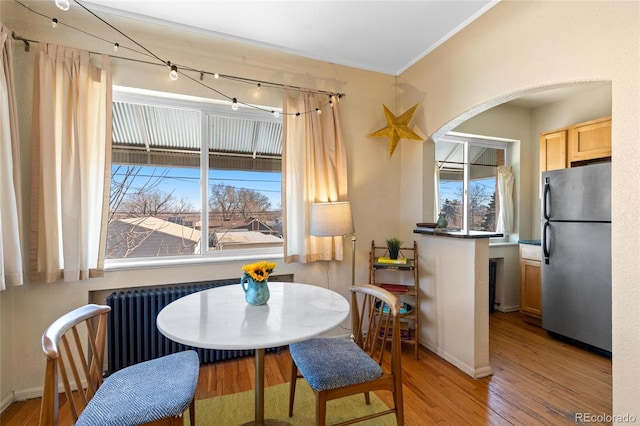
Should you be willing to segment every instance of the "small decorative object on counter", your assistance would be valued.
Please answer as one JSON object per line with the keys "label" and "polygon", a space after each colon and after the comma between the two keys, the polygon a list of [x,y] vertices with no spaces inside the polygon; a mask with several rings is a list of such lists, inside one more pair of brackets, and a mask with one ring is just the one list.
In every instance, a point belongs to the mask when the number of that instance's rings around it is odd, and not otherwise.
{"label": "small decorative object on counter", "polygon": [[437,228],[447,228],[448,224],[447,218],[446,217],[446,213],[442,212],[441,212],[436,223],[437,224]]}
{"label": "small decorative object on counter", "polygon": [[269,300],[270,294],[268,286],[268,277],[275,268],[276,264],[271,262],[261,261],[252,264],[244,265],[242,268],[244,273],[241,279],[240,283],[245,294],[245,299],[248,304],[255,305],[260,305],[265,304]]}
{"label": "small decorative object on counter", "polygon": [[398,259],[399,250],[403,242],[400,240],[396,238],[391,238],[386,240],[386,244],[389,252],[389,258],[392,259]]}

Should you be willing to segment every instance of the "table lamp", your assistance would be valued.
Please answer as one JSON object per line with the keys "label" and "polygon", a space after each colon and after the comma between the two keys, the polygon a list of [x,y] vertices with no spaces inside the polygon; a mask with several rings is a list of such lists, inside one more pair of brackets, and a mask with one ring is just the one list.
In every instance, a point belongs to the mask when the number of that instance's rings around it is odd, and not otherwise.
{"label": "table lamp", "polygon": [[342,236],[351,235],[352,239],[352,268],[351,285],[355,286],[355,249],[356,239],[350,202],[347,201],[343,202],[337,202],[315,203],[311,205],[310,224],[310,234],[314,236],[324,237],[331,236]]}

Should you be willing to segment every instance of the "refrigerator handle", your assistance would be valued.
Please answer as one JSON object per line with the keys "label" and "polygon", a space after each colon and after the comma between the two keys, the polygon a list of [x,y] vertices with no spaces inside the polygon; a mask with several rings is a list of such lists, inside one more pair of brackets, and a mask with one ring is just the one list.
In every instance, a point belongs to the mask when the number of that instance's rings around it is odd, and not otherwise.
{"label": "refrigerator handle", "polygon": [[543,201],[543,208],[542,208],[544,219],[548,221],[550,218],[550,214],[548,210],[548,207],[550,207],[549,196],[550,190],[550,186],[549,177],[546,177],[545,180],[544,184]]}
{"label": "refrigerator handle", "polygon": [[545,264],[549,264],[550,260],[550,251],[548,246],[547,231],[550,226],[550,224],[548,221],[544,223],[542,234],[542,245],[544,257],[544,262]]}

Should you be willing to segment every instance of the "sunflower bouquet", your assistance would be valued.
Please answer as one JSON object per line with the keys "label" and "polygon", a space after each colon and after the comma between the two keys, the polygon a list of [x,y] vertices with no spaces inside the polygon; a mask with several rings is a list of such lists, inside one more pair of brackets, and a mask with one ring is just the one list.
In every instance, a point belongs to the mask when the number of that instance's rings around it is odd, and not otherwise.
{"label": "sunflower bouquet", "polygon": [[276,266],[276,264],[271,262],[265,261],[261,261],[255,263],[242,266],[242,270],[252,278],[256,281],[261,282],[266,281]]}

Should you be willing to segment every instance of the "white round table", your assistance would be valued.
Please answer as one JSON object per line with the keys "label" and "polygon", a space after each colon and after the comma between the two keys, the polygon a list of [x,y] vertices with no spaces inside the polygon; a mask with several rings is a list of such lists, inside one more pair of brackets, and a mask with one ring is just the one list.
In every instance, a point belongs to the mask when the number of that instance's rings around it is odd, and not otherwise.
{"label": "white round table", "polygon": [[219,287],[191,294],[174,301],[161,310],[157,318],[157,326],[160,332],[168,338],[177,342],[194,347],[227,350],[255,349],[256,376],[255,401],[255,425],[264,425],[264,349],[287,345],[317,336],[337,326],[348,316],[350,305],[342,295],[324,288],[305,284],[281,282],[269,282],[270,298],[266,305],[253,306],[246,303],[243,290],[239,284]]}

